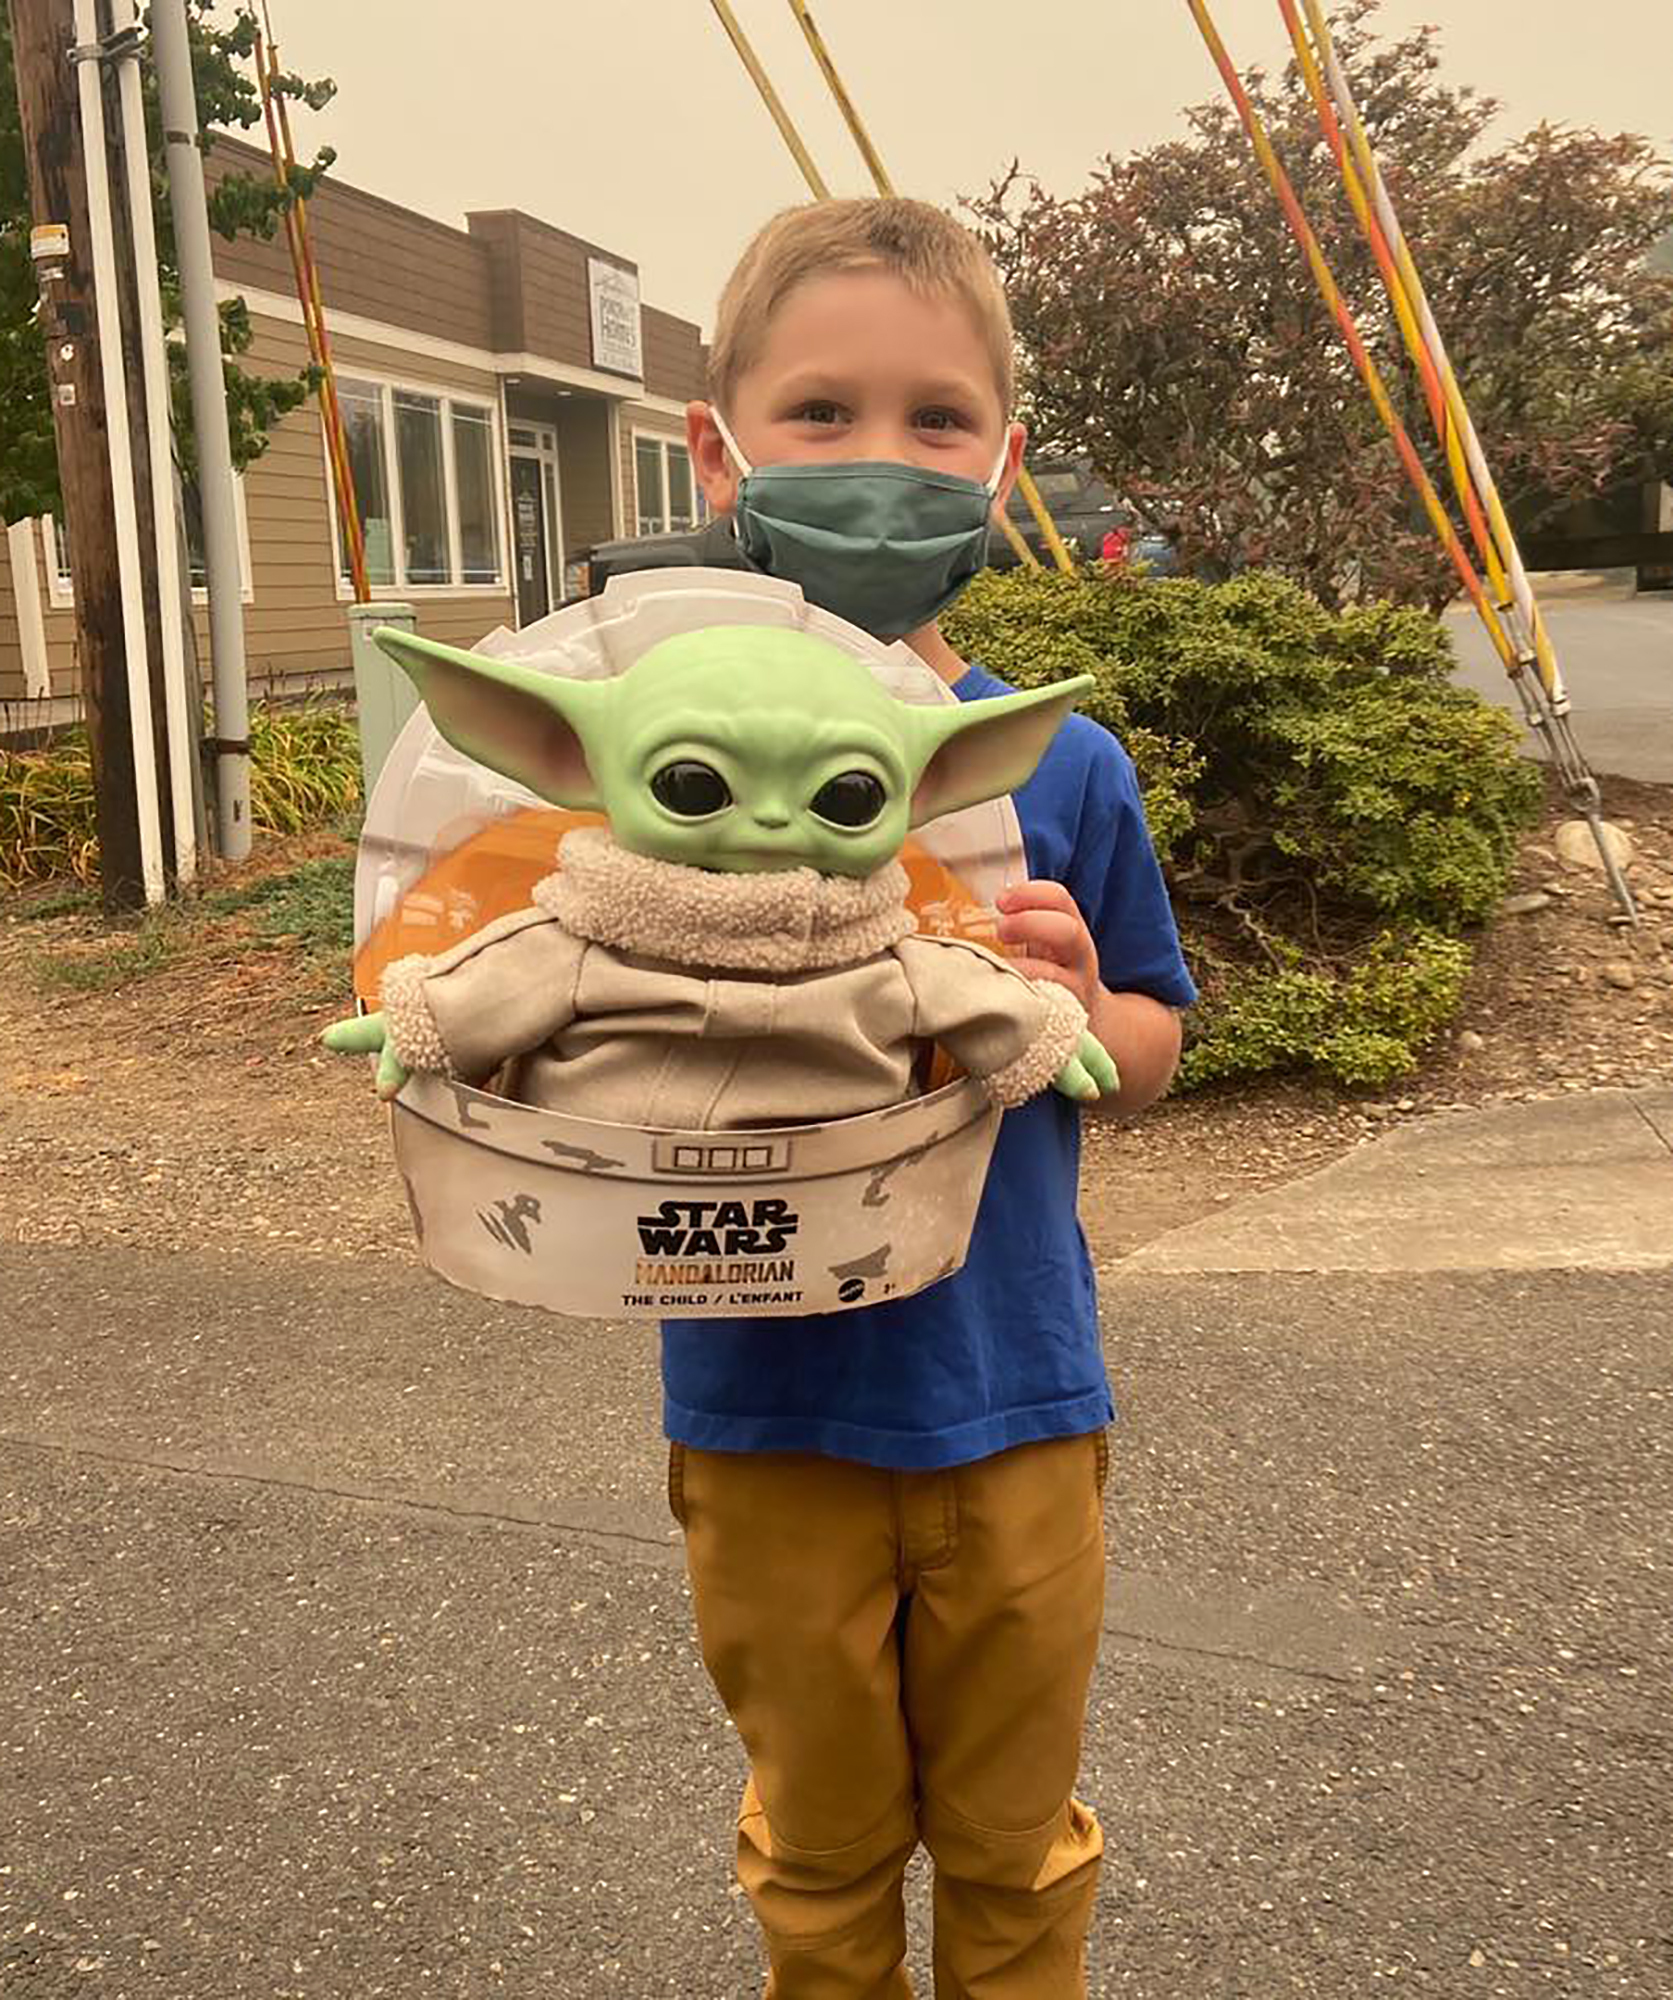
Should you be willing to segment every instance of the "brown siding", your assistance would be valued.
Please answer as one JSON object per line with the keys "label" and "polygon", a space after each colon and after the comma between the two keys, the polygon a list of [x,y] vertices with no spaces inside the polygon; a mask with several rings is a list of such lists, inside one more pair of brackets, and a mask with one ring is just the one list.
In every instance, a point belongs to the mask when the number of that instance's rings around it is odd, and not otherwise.
{"label": "brown siding", "polygon": [[520,256],[521,235],[516,214],[508,210],[472,215],[468,218],[472,238],[481,243],[487,255],[490,275],[490,308],[496,351],[513,354],[527,351],[522,275]]}
{"label": "brown siding", "polygon": [[[251,687],[293,684],[297,678],[345,677],[349,668],[346,605],[337,597],[326,462],[317,404],[312,399],[277,426],[267,452],[244,475],[255,602],[246,609],[246,649]],[[341,372],[351,375],[355,366],[420,386],[467,389],[492,402],[497,395],[494,375],[346,337],[335,344]],[[469,645],[499,623],[513,623],[510,596],[429,597],[421,594],[412,599],[421,631]],[[248,364],[257,372],[288,373],[302,365],[306,348],[301,328],[261,318]]]}
{"label": "brown siding", "polygon": [[555,421],[558,436],[560,499],[566,560],[614,536],[615,530],[610,470],[610,404],[603,399],[576,397],[560,400]]}
{"label": "brown siding", "polygon": [[[504,351],[526,352],[577,367],[595,367],[592,354],[587,261],[591,256],[636,273],[638,267],[626,259],[518,211],[494,211],[468,214],[467,221],[474,236],[491,245],[502,268],[514,267],[520,291],[520,339]],[[506,324],[518,324],[517,317],[508,317]]]}
{"label": "brown siding", "polygon": [[[308,223],[328,315],[333,310],[375,319],[403,329],[488,350],[494,346],[491,264],[487,247],[469,235],[336,180],[328,175],[308,204]],[[293,296],[295,287],[283,231],[267,242],[243,234],[232,242],[213,238],[215,271],[226,281]],[[271,172],[266,155],[232,140],[218,137],[206,161],[206,176],[214,185],[230,171]]]}
{"label": "brown siding", "polygon": [[[342,681],[349,673],[346,605],[337,597],[326,464],[317,405],[312,398],[274,428],[267,451],[247,471],[244,479],[254,601],[244,607],[246,658],[251,693],[291,689],[315,680]],[[369,342],[343,340],[338,344],[345,373],[357,366],[422,385],[469,389],[491,401],[497,396],[493,374],[444,364]],[[514,617],[510,595],[419,596],[412,599],[422,632],[468,645]],[[254,341],[244,363],[253,374],[294,374],[307,359],[302,329],[262,316],[253,316]],[[50,608],[43,565],[41,589],[54,696],[73,693],[73,611]],[[9,567],[0,601],[0,701],[15,702],[22,696],[22,669]],[[206,610],[199,606],[195,620],[204,681],[212,679]],[[9,713],[0,716],[3,727],[28,726]]]}
{"label": "brown siding", "polygon": [[642,309],[645,392],[685,401],[705,395],[705,354],[697,325],[649,306]]}
{"label": "brown siding", "polygon": [[[331,176],[311,200],[308,215],[328,310],[389,325],[387,343],[336,334],[332,344],[340,369],[497,399],[499,383],[490,368],[437,361],[403,347],[406,332],[493,353],[530,353],[567,366],[593,368],[586,269],[589,255],[634,270],[626,259],[515,210],[473,213],[467,231],[454,230]],[[267,451],[244,479],[255,593],[245,619],[250,679],[254,688],[347,673],[346,618],[336,593],[326,467],[317,409],[312,399],[275,428]],[[612,403],[580,395],[555,401],[547,417],[559,430],[561,503],[566,554],[610,538],[618,530],[610,482]],[[645,306],[643,332],[647,392],[679,400],[703,393],[704,351],[695,325]],[[282,233],[271,240],[214,238],[216,274],[229,283],[291,297],[294,283]],[[423,630],[468,643],[514,615],[510,595],[415,598]],[[14,726],[22,693],[22,662],[5,543],[0,543],[0,727]],[[255,341],[244,365],[256,374],[294,375],[307,364],[301,327],[255,314]],[[75,693],[74,612],[52,606],[37,540],[43,615],[54,698]],[[678,419],[622,404],[616,467],[625,530],[636,516],[632,430],[680,437]],[[266,152],[219,134],[205,163],[212,186],[232,170],[268,174]],[[206,681],[210,677],[206,614],[200,606],[195,620]]]}

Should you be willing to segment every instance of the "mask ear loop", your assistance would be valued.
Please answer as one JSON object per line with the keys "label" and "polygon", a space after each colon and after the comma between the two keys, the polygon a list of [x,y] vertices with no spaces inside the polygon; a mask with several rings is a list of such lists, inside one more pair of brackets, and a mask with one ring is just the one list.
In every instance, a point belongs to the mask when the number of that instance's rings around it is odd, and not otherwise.
{"label": "mask ear loop", "polygon": [[727,450],[743,475],[748,478],[754,469],[742,453],[718,408],[711,404],[709,408],[709,414]]}
{"label": "mask ear loop", "polygon": [[987,491],[991,499],[997,499],[999,486],[1004,472],[1010,448],[1009,434],[1010,424],[1007,419],[1005,431],[997,459],[985,485]]}

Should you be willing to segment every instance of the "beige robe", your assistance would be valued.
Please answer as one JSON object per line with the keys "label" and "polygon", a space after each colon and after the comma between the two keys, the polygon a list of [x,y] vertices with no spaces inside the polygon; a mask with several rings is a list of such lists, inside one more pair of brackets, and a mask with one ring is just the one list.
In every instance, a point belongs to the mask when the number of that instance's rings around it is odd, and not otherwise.
{"label": "beige robe", "polygon": [[705,871],[626,853],[598,828],[567,836],[558,872],[535,885],[533,907],[504,917],[445,953],[399,959],[385,971],[381,993],[388,1034],[403,1064],[487,1085],[519,1101],[607,1122],[672,1129],[743,1129],[833,1119],[882,1109],[916,1094],[925,1048],[936,1043],[1005,1106],[1045,1089],[1077,1048],[1087,1023],[1082,1005],[1059,983],[1030,981],[977,943],[914,934],[904,870],[896,863],[861,881],[803,869],[745,875]]}

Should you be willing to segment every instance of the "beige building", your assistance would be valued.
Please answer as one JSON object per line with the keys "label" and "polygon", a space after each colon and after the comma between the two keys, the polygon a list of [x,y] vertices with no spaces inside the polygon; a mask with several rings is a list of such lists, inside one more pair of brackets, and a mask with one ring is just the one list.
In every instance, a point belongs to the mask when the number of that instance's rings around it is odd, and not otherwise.
{"label": "beige building", "polygon": [[[374,596],[412,603],[421,632],[468,645],[496,626],[531,622],[575,592],[584,551],[603,539],[693,525],[700,509],[683,440],[684,402],[701,393],[705,357],[696,325],[642,304],[632,260],[513,209],[470,214],[463,232],[328,177],[308,207]],[[251,693],[294,692],[347,680],[349,576],[317,401],[313,397],[274,428],[267,451],[237,481]],[[0,736],[68,719],[78,711],[73,598],[62,530],[45,519],[12,524],[0,549]],[[289,376],[305,367],[309,355],[283,233],[271,241],[213,239],[221,296],[246,300],[254,336],[246,371]],[[219,138],[208,161],[211,180],[234,168],[270,173],[266,153]],[[207,613],[198,590],[198,645],[207,680]]]}

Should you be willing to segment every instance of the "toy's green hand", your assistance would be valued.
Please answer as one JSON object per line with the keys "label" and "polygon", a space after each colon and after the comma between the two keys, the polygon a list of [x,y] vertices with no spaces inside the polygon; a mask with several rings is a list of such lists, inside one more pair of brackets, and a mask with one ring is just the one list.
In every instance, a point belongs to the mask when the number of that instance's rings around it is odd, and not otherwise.
{"label": "toy's green hand", "polygon": [[1077,1051],[1063,1067],[1054,1080],[1054,1088],[1072,1100],[1091,1102],[1119,1090],[1120,1080],[1116,1064],[1102,1043],[1088,1030],[1083,1034]]}
{"label": "toy's green hand", "polygon": [[337,1052],[377,1054],[379,1058],[376,1069],[375,1085],[379,1098],[390,1099],[397,1095],[408,1079],[409,1072],[400,1061],[386,1036],[384,1015],[379,1011],[341,1021],[325,1029],[320,1038],[323,1044]]}

